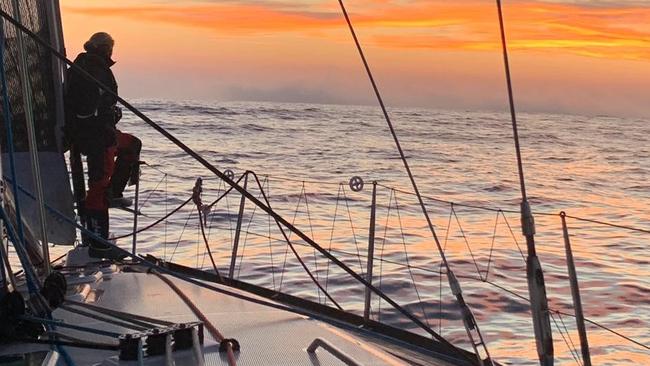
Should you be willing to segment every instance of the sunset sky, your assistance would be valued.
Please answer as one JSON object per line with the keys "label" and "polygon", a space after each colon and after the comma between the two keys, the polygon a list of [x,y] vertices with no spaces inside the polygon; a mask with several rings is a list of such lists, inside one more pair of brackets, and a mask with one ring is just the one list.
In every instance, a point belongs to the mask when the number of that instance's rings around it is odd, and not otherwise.
{"label": "sunset sky", "polygon": [[[80,51],[85,40],[96,31],[107,31],[116,38],[115,69],[123,96],[130,98],[153,98],[217,100],[251,100],[359,104],[372,104],[374,96],[336,0],[231,0],[227,1],[157,0],[60,0],[68,53],[72,58]],[[650,5],[648,1],[584,0],[512,1],[504,0],[504,9],[511,56],[516,101],[521,111],[650,117]],[[494,0],[354,0],[346,4],[388,106],[409,106],[469,110],[507,110],[507,101],[498,29],[496,6]]]}

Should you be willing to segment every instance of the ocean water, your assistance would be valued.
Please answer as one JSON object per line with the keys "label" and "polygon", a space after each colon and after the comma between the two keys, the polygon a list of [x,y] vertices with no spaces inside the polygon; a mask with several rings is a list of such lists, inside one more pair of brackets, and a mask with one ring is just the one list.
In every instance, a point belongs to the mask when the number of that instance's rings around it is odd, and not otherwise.
{"label": "ocean water", "polygon": [[[139,100],[137,107],[220,169],[233,171],[236,180],[249,170],[247,188],[261,200],[265,194],[275,210],[358,273],[366,274],[373,180],[377,182],[373,283],[437,332],[460,346],[470,348],[433,236],[425,220],[380,110],[376,107],[240,102],[216,103]],[[650,263],[647,246],[650,241],[650,125],[647,120],[521,113],[519,126],[527,189],[535,216],[537,250],[545,272],[557,365],[573,365],[580,352],[569,285],[560,212],[598,222],[567,218],[568,229],[579,277],[593,365],[650,365],[650,351],[605,329],[610,329],[648,347],[650,343]],[[390,108],[390,114],[430,214],[438,240],[476,318],[493,358],[504,365],[537,365],[525,274],[526,241],[522,238],[517,210],[521,199],[509,115],[499,113]],[[225,192],[224,183],[130,113],[126,113],[119,127],[142,138],[144,145],[140,227],[145,227],[189,199],[198,176],[203,178],[203,203],[212,203]],[[232,269],[235,277],[332,305],[311,281],[283,238],[283,233],[270,218],[248,201],[244,207],[236,262]],[[196,207],[191,202],[165,221],[138,236],[138,251],[207,270],[213,268],[202,238]],[[345,309],[362,314],[364,291],[351,277],[286,230],[301,259],[334,300]],[[229,273],[241,196],[231,192],[205,213],[205,233],[219,271]],[[374,295],[371,305],[373,318],[422,334],[416,326]],[[112,232],[117,236],[133,231],[130,213],[113,211]],[[353,192],[347,182],[356,175],[366,182],[362,191]],[[130,249],[131,238],[123,238],[118,244]]]}

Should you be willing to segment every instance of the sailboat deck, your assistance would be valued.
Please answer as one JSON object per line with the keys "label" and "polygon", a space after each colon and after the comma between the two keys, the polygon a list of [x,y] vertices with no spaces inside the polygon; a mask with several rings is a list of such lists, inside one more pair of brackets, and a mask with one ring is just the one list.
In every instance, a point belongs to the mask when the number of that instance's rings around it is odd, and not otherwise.
{"label": "sailboat deck", "polygon": [[[225,337],[238,339],[242,351],[236,354],[238,365],[340,365],[345,364],[323,348],[318,349],[314,355],[305,350],[315,338],[321,338],[354,360],[360,365],[397,365],[412,364],[435,365],[451,365],[420,354],[413,358],[413,353],[407,350],[401,350],[393,344],[388,349],[381,339],[353,331],[340,329],[323,322],[292,313],[267,307],[208,290],[176,279],[171,279],[213,323]],[[173,322],[189,322],[197,320],[189,308],[172,290],[168,285],[154,275],[143,273],[127,273],[121,272],[97,282],[87,301],[94,301],[95,305],[111,309]],[[137,364],[133,362],[118,363],[114,351],[90,351],[70,348],[70,354],[78,364]],[[54,312],[54,317],[72,324],[123,333],[132,332],[118,326],[90,319],[61,309]],[[204,351],[206,365],[227,365],[227,359],[218,352],[218,344],[206,333]],[[176,354],[176,364],[194,364],[194,359],[190,351],[184,351]],[[162,364],[164,356],[158,356],[147,360],[146,364]],[[106,337],[98,336],[89,337],[84,333],[83,340],[106,341]],[[394,356],[398,354],[408,355],[418,363],[407,362]],[[80,337],[82,333],[66,330],[66,334]],[[113,361],[101,363],[113,355]]]}

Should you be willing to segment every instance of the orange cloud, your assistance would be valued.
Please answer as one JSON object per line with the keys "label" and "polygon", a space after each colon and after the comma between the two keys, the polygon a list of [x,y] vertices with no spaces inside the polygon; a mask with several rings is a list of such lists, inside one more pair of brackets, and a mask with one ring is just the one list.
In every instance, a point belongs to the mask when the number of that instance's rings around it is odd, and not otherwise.
{"label": "orange cloud", "polygon": [[[617,7],[589,6],[523,1],[505,5],[505,14],[509,44],[512,49],[567,53],[600,58],[650,60],[650,8],[640,6]],[[492,2],[467,1],[461,4],[444,1],[417,1],[406,5],[385,1],[361,1],[350,5],[352,19],[365,43],[371,42],[374,46],[409,49],[492,51],[500,48],[496,8]],[[320,37],[340,38],[345,25],[339,10],[335,4],[314,5],[304,10],[294,6],[227,3],[227,4],[193,3],[163,5],[101,6],[64,6],[64,11],[96,17],[123,17],[141,21],[165,22],[181,26],[212,30],[222,35],[247,36],[285,32],[298,32]]]}

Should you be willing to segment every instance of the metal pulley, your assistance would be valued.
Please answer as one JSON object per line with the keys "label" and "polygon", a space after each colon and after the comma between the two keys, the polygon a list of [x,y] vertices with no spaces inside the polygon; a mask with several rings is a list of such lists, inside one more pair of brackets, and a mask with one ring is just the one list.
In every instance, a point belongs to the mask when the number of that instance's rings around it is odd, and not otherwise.
{"label": "metal pulley", "polygon": [[362,178],[358,176],[353,176],[349,181],[349,186],[353,192],[359,192],[363,190],[364,186],[364,182]]}
{"label": "metal pulley", "polygon": [[224,174],[228,179],[233,180],[234,180],[235,175],[234,171],[230,169],[226,169],[224,172]]}

